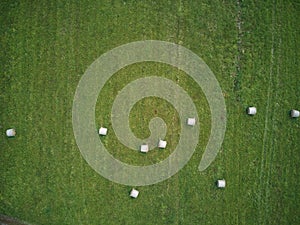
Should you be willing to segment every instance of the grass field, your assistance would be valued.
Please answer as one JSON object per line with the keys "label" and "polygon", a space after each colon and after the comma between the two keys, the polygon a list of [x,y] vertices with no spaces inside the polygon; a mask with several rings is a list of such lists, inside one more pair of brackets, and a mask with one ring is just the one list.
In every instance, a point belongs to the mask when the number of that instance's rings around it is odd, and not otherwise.
{"label": "grass field", "polygon": [[[131,225],[148,224],[300,224],[300,156],[299,152],[300,136],[300,120],[289,118],[289,109],[300,108],[299,44],[300,36],[299,22],[300,16],[300,4],[298,0],[234,1],[209,0],[181,1],[87,1],[15,1],[3,0],[0,5],[1,34],[0,117],[0,213],[36,224],[127,224]],[[132,80],[154,74],[166,77],[176,82],[188,92],[197,107],[200,120],[200,142],[191,160],[181,171],[169,179],[154,185],[139,187],[140,197],[134,200],[128,197],[131,187],[110,182],[94,171],[82,157],[75,141],[72,126],[72,109],[73,99],[78,82],[90,64],[102,54],[118,46],[129,42],[150,39],[168,41],[183,45],[201,57],[213,71],[222,88],[227,108],[227,129],[222,148],[214,162],[203,173],[197,170],[210,133],[210,113],[207,101],[200,88],[183,72],[162,64],[151,62],[132,65],[121,70],[111,78],[100,93],[96,107],[96,123],[111,126],[110,116],[111,106],[118,91]],[[127,163],[148,165],[166,158],[178,142],[180,131],[177,113],[169,103],[157,98],[146,98],[136,104],[132,111],[130,120],[133,131],[138,137],[147,137],[149,131],[145,128],[152,117],[158,115],[165,119],[169,129],[167,135],[169,143],[167,151],[160,154],[155,150],[145,157],[122,146],[113,134],[102,140],[112,155]],[[245,110],[248,105],[256,105],[259,114],[253,117],[246,116]],[[219,191],[214,182],[219,178],[226,178],[227,188]],[[5,129],[15,127],[18,135],[10,140],[5,135]],[[145,105],[149,110],[143,112]]]}

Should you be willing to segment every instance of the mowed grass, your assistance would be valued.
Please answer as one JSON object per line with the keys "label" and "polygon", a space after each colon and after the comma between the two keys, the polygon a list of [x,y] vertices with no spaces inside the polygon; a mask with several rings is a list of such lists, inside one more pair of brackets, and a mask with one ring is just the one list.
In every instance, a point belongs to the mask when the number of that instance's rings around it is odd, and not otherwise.
{"label": "mowed grass", "polygon": [[107,84],[101,91],[96,107],[96,123],[99,126],[106,126],[112,133],[106,137],[101,138],[104,144],[111,154],[123,161],[131,164],[140,165],[150,165],[161,161],[169,156],[174,150],[179,140],[181,130],[180,125],[180,119],[178,114],[174,107],[168,101],[155,97],[149,97],[142,99],[135,104],[130,113],[129,123],[133,133],[139,138],[144,139],[150,136],[149,123],[152,118],[159,117],[163,119],[168,126],[167,134],[165,138],[168,142],[168,147],[163,151],[157,148],[146,155],[128,148],[121,143],[113,132],[113,128],[111,124],[111,109],[114,101],[119,92],[123,88],[129,83],[140,78],[152,76],[159,76],[167,78],[173,81],[185,90],[193,100],[197,108],[200,116],[201,138],[201,142],[198,147],[203,150],[205,148],[210,132],[210,113],[208,104],[204,95],[199,87],[194,80],[182,71],[165,64],[152,62],[144,62],[125,67],[108,80]]}
{"label": "mowed grass", "polygon": [[[299,137],[300,121],[290,119],[288,113],[291,108],[300,108],[299,48],[300,32],[298,24],[300,5],[297,1],[243,1],[239,4],[235,1],[201,1],[42,1],[32,3],[28,1],[1,1],[1,59],[0,126],[2,134],[0,138],[0,213],[36,224],[300,224],[299,175],[300,170]],[[224,143],[215,161],[203,172],[198,172],[198,166],[209,136],[210,126],[209,107],[201,90],[184,72],[156,63],[143,63],[129,66],[115,74],[100,93],[96,107],[96,123],[111,126],[110,116],[111,104],[118,91],[132,80],[149,75],[164,76],[176,82],[188,92],[196,104],[200,120],[200,142],[191,160],[181,171],[166,181],[151,186],[139,187],[140,195],[138,199],[130,199],[128,195],[131,187],[110,182],[95,172],[82,157],[75,141],[72,128],[72,104],[77,84],[89,65],[102,54],[117,46],[133,41],[153,39],[174,42],[183,45],[202,57],[217,77],[224,94],[227,110],[227,128]],[[133,131],[137,136],[144,137],[148,134],[148,121],[157,113],[165,119],[169,127],[167,138],[171,141],[166,152],[154,152],[146,158],[120,144],[112,133],[103,140],[111,154],[123,161],[134,164],[150,164],[166,158],[178,141],[180,133],[178,117],[173,108],[162,99],[148,98],[137,103],[132,111],[130,120]],[[245,110],[248,105],[256,105],[259,114],[253,117],[246,116]],[[214,182],[219,178],[225,178],[228,184],[225,190],[217,190]],[[18,135],[12,139],[5,138],[5,128],[15,127]],[[142,113],[145,106],[148,110]],[[241,22],[240,30],[237,22]]]}

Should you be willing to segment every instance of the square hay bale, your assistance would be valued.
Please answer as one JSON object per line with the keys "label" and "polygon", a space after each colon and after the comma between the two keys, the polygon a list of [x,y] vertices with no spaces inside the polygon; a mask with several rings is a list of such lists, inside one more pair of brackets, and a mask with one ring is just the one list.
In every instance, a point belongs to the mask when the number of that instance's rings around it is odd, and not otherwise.
{"label": "square hay bale", "polygon": [[192,126],[194,126],[196,122],[196,119],[194,118],[188,118],[187,121],[187,125]]}
{"label": "square hay bale", "polygon": [[160,148],[164,148],[162,149],[166,148],[167,142],[163,140],[159,140],[158,147]]}
{"label": "square hay bale", "polygon": [[258,112],[257,111],[256,107],[248,107],[247,110],[247,114],[250,115],[254,115]]}
{"label": "square hay bale", "polygon": [[295,109],[291,110],[290,114],[292,118],[296,118],[300,116],[300,112],[297,110],[293,110]]}
{"label": "square hay bale", "polygon": [[226,182],[223,178],[222,180],[218,180],[217,183],[217,187],[220,188],[225,188],[226,184]]}
{"label": "square hay bale", "polygon": [[141,152],[146,153],[149,151],[149,146],[147,144],[143,144],[142,146],[141,144],[140,150]]}
{"label": "square hay bale", "polygon": [[9,137],[15,137],[16,133],[15,129],[10,128],[12,129],[7,129],[6,132],[6,136]]}
{"label": "square hay bale", "polygon": [[107,130],[109,129],[102,127],[99,129],[99,134],[103,136],[107,135]]}
{"label": "square hay bale", "polygon": [[139,194],[139,191],[133,188],[130,193],[130,197],[135,198],[137,198]]}

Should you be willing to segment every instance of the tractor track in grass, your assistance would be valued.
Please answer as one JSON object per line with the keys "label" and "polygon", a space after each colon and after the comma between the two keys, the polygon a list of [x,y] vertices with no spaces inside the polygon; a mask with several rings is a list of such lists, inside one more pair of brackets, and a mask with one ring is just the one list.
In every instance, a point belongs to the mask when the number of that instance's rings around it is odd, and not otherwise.
{"label": "tractor track in grass", "polygon": [[[270,212],[270,208],[268,207],[269,205],[267,201],[270,200],[270,190],[269,186],[272,184],[270,183],[271,177],[272,168],[274,157],[276,152],[275,151],[274,140],[274,136],[273,134],[278,120],[276,117],[276,112],[278,108],[278,104],[275,103],[275,100],[274,103],[274,110],[272,110],[272,124],[270,134],[271,132],[269,146],[268,165],[268,169],[267,171],[265,195],[266,200],[265,209],[264,224],[266,224],[266,220],[267,216]],[[274,97],[273,99],[276,100],[278,96],[279,78],[279,63],[276,63],[276,75],[274,79],[275,80],[274,89],[275,90]],[[281,40],[280,38],[278,44],[276,62],[279,62],[280,57],[281,53]]]}
{"label": "tractor track in grass", "polygon": [[[237,53],[235,61],[235,68],[236,74],[234,78],[233,84],[233,88],[236,93],[237,91],[236,100],[238,101],[242,100],[241,99],[239,91],[240,87],[241,71],[241,57],[243,53],[242,52],[242,32],[243,34],[242,27],[242,15],[241,0],[237,0],[236,4],[237,10],[236,22],[237,36]],[[238,166],[238,170],[240,170],[240,154],[237,154],[238,160],[237,158]],[[241,178],[239,174],[238,175],[238,180],[239,184],[241,182]],[[240,220],[239,216],[237,216],[237,224],[241,223],[240,222]],[[241,209],[238,209],[239,213],[238,215],[240,215],[241,213]],[[240,197],[240,189],[237,190],[239,190],[239,194],[238,194]]]}
{"label": "tractor track in grass", "polygon": [[238,94],[236,94],[236,99],[237,101],[241,101],[241,96],[240,92],[241,86],[241,78],[242,74],[241,69],[241,62],[243,53],[242,46],[242,38],[243,34],[242,25],[242,11],[241,0],[237,0],[236,4],[237,10],[236,24],[237,32],[237,52],[235,66],[236,73],[234,77],[233,86],[234,91]]}
{"label": "tractor track in grass", "polygon": [[[272,19],[271,34],[272,32],[270,59],[269,80],[267,94],[267,100],[265,120],[263,136],[263,140],[261,158],[261,165],[259,179],[259,206],[258,210],[259,216],[259,224],[266,224],[267,218],[269,212],[268,201],[270,197],[270,188],[269,190],[271,172],[272,166],[272,162],[274,158],[273,133],[275,125],[274,118],[275,114],[275,110],[272,109],[271,105],[277,96],[278,78],[278,67],[274,76],[274,69],[276,57],[274,52],[275,46],[275,35],[276,13],[276,8],[275,1],[273,1],[272,15]],[[275,90],[274,94],[271,90]]]}

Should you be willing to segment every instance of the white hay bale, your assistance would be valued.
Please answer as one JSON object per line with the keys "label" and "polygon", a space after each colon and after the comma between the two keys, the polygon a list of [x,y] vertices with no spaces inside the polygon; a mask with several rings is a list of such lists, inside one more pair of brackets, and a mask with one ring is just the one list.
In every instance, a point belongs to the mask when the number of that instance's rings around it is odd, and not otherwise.
{"label": "white hay bale", "polygon": [[130,193],[130,197],[135,198],[137,198],[139,194],[139,191],[135,189],[132,189]]}
{"label": "white hay bale", "polygon": [[16,133],[15,129],[10,128],[12,129],[7,129],[6,132],[7,137],[13,137],[17,134]]}
{"label": "white hay bale", "polygon": [[158,147],[161,148],[166,148],[167,142],[163,140],[159,140]]}
{"label": "white hay bale", "polygon": [[196,119],[194,118],[188,118],[187,120],[187,124],[190,126],[194,126],[196,122]]}
{"label": "white hay bale", "polygon": [[226,182],[223,178],[222,180],[218,180],[217,183],[217,187],[220,188],[225,188],[226,184]]}
{"label": "white hay bale", "polygon": [[248,115],[254,115],[258,112],[257,111],[256,107],[248,107],[247,110]]}
{"label": "white hay bale", "polygon": [[101,127],[99,130],[99,134],[103,136],[107,135],[107,128]]}
{"label": "white hay bale", "polygon": [[141,152],[146,153],[149,151],[149,146],[147,144],[143,144],[142,146],[141,144],[140,150]]}
{"label": "white hay bale", "polygon": [[300,112],[297,110],[293,110],[295,109],[291,110],[291,114],[290,112],[291,117],[296,118],[300,116]]}

